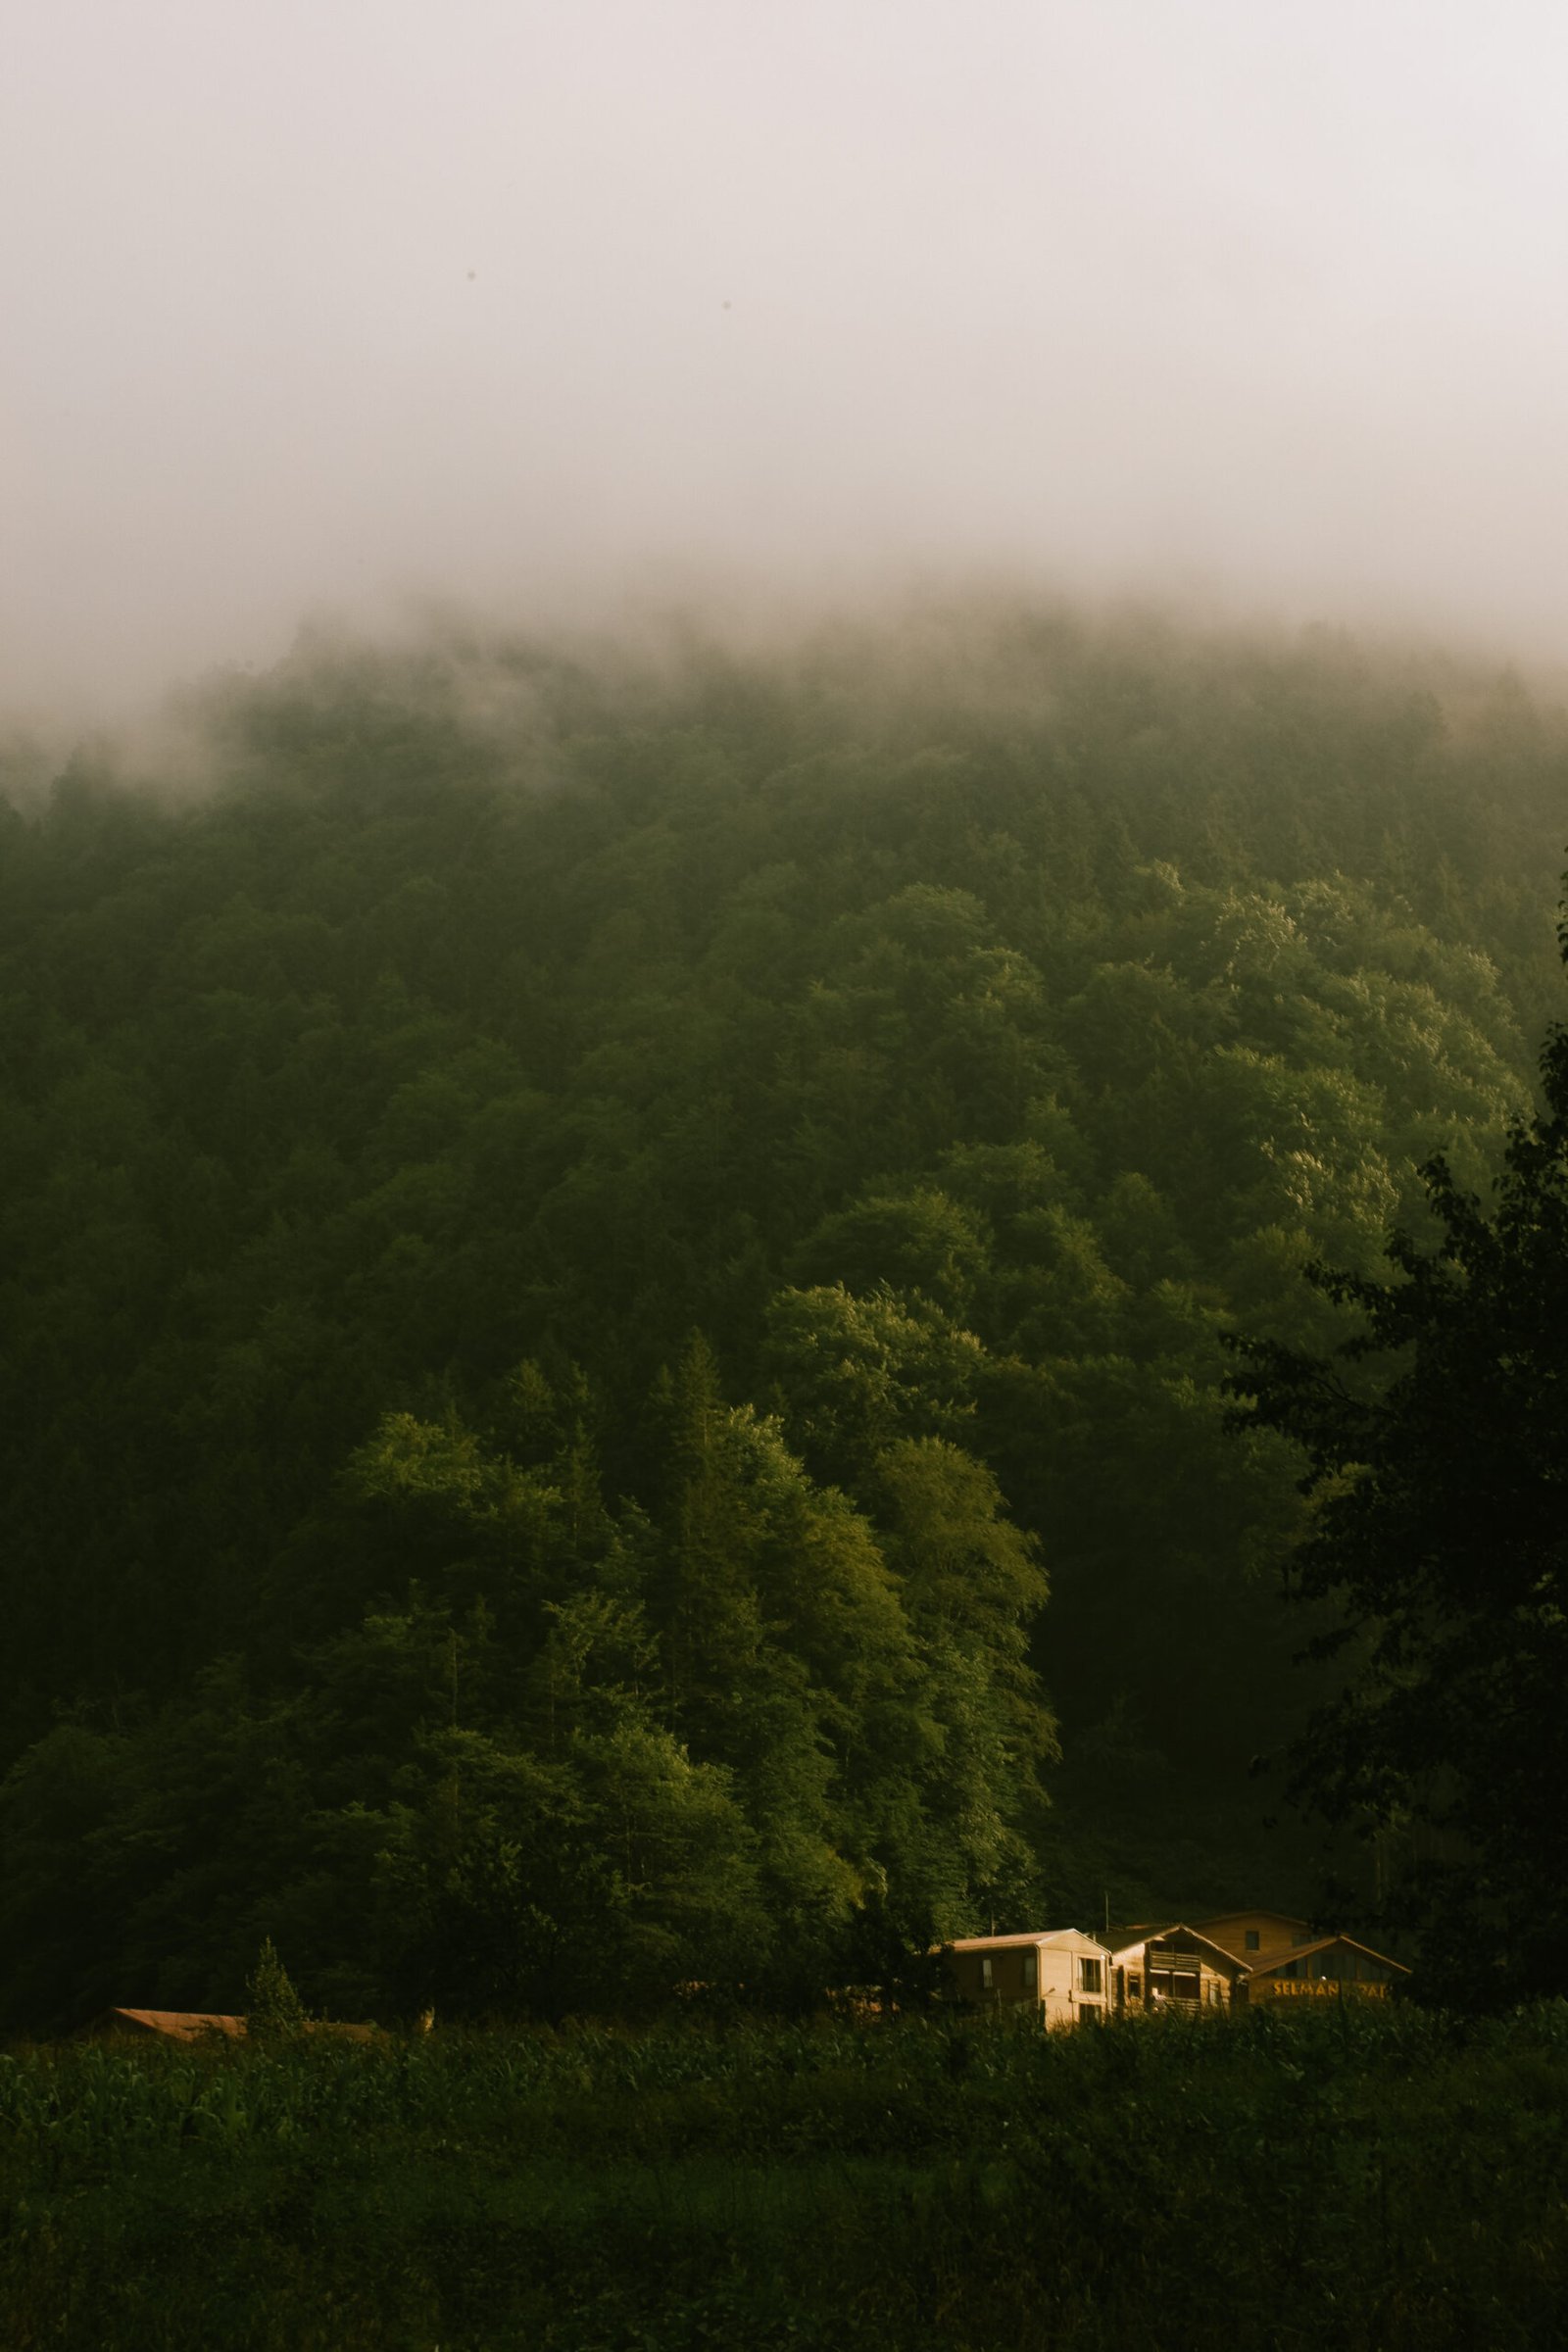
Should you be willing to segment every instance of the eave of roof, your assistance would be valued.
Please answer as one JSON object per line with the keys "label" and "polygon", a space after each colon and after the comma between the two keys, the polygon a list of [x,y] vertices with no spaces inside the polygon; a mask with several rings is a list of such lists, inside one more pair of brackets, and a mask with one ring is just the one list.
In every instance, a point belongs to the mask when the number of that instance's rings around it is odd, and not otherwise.
{"label": "eave of roof", "polygon": [[[1216,1943],[1186,1923],[1176,1923],[1158,1930],[1151,1930],[1116,1950],[1115,1957],[1118,1963],[1123,1962],[1128,1954],[1141,1949],[1147,1955],[1149,1945],[1165,1945],[1170,1937],[1179,1936],[1189,1938],[1191,1943],[1201,1946],[1201,1952],[1193,1955],[1200,1958],[1206,1953],[1230,1970],[1246,1973],[1248,1964],[1225,1947]],[[1180,1957],[1182,1952],[1178,1951],[1161,1956]]]}
{"label": "eave of roof", "polygon": [[1310,1930],[1311,1922],[1304,1918],[1288,1914],[1262,1906],[1255,1906],[1250,1909],[1240,1909],[1225,1913],[1210,1915],[1196,1923],[1200,1928],[1212,1928],[1233,1923],[1243,1925],[1250,1920],[1273,1920],[1292,1927]]}
{"label": "eave of roof", "polygon": [[1250,1977],[1274,1974],[1291,1962],[1304,1959],[1336,1947],[1344,1947],[1397,1973],[1410,1974],[1407,1966],[1343,1934],[1334,1934],[1316,1939],[1307,1945],[1281,1947],[1252,1956],[1249,1971]]}
{"label": "eave of roof", "polygon": [[122,2018],[148,2030],[182,2039],[195,2039],[207,2034],[217,2033],[230,2038],[243,2038],[248,2031],[244,2017],[208,2013],[167,2012],[117,2005],[106,2014],[111,2018]]}
{"label": "eave of roof", "polygon": [[941,1948],[956,1951],[975,1951],[1028,1947],[1062,1948],[1072,1940],[1093,1944],[1096,1949],[1108,1953],[1110,1948],[1087,1932],[1071,1928],[995,1936],[955,1938]]}

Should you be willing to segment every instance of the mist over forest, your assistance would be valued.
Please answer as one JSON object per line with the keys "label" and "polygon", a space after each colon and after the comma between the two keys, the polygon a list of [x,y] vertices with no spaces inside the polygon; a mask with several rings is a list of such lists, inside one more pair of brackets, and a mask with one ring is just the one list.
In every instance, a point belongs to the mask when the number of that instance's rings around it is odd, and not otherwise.
{"label": "mist over forest", "polygon": [[382,639],[314,628],[270,671],[193,684],[156,741],[90,736],[63,760],[17,749],[0,838],[4,1588],[1,2001],[12,2025],[59,2026],[113,2000],[228,2007],[264,1935],[329,2012],[542,2015],[658,2001],[678,1981],[726,1981],[782,2003],[899,1967],[955,1933],[1264,1903],[1307,1913],[1346,1849],[1283,1805],[1278,1762],[1336,1670],[1298,1659],[1319,1617],[1281,1596],[1305,1518],[1300,1451],[1276,1428],[1233,1426],[1231,1334],[1324,1351],[1355,1316],[1302,1277],[1311,1260],[1377,1276],[1394,1229],[1432,1236],[1419,1168],[1436,1153],[1485,1193],[1562,999],[1553,924],[1568,813],[1568,718],[1506,671],[1317,630],[1242,632],[1003,595],[929,601],[748,646],[683,622],[617,643],[446,623]]}
{"label": "mist over forest", "polygon": [[56,0],[9,13],[0,110],[0,2333],[20,2347],[881,2352],[1557,2347],[1568,2303],[1568,18],[1558,0]]}
{"label": "mist over forest", "polygon": [[759,13],[717,0],[447,7],[58,3],[18,28],[0,94],[0,2020],[54,2028],[113,1999],[232,2004],[263,1937],[338,2013],[556,2016],[719,1983],[786,2007],[832,1982],[902,1982],[933,1942],[979,1925],[1189,1914],[1229,1902],[1376,1904],[1413,1852],[1408,1775],[1320,1817],[1285,1801],[1308,1752],[1323,1765],[1406,1629],[1323,1569],[1379,1549],[1347,1503],[1379,1409],[1370,1353],[1391,1280],[1435,1298],[1456,1263],[1455,1205],[1555,1131],[1512,1128],[1550,1096],[1566,765],[1560,11],[1430,6],[909,0]]}

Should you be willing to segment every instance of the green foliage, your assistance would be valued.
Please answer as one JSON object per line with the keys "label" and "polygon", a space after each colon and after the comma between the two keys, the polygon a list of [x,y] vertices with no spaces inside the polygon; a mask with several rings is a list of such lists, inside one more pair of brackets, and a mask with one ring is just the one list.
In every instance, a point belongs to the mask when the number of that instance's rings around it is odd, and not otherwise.
{"label": "green foliage", "polygon": [[1530,1091],[1525,1050],[1554,984],[1549,931],[1568,743],[1560,717],[1461,667],[1378,661],[1324,635],[1265,644],[995,605],[741,660],[696,645],[656,662],[460,636],[395,651],[310,639],[273,673],[192,701],[213,790],[172,800],[94,756],[21,802],[0,845],[0,1483],[5,1499],[0,2011],[38,2024],[128,1997],[233,2007],[263,1933],[285,1944],[313,2008],[416,2005],[438,1983],[473,2012],[641,2002],[684,1971],[802,1998],[835,1952],[904,1967],[934,1926],[1093,1902],[1308,1901],[1312,1851],[1259,1840],[1250,1760],[1298,1730],[1312,1700],[1272,1604],[1272,1572],[1302,1527],[1290,1444],[1224,1436],[1222,1336],[1237,1324],[1318,1352],[1348,1313],[1298,1278],[1314,1255],[1381,1280],[1387,1223],[1427,1216],[1416,1169],[1438,1148],[1473,1183]]}
{"label": "green foliage", "polygon": [[270,1936],[264,1940],[253,1971],[247,1981],[246,2029],[251,2039],[261,2041],[281,2039],[301,2033],[307,2022],[306,2010]]}
{"label": "green foliage", "polygon": [[1568,2278],[1561,2187],[1568,2037],[1560,2003],[1480,2028],[1409,2008],[1333,2004],[1306,2016],[1141,2021],[1075,2036],[928,2020],[614,2033],[449,2034],[349,2047],[318,2036],[254,2052],[61,2047],[0,2059],[0,2316],[8,2341],[179,2352],[220,2340],[245,2352],[438,2342],[469,2352],[512,2346],[845,2345],[893,2352],[943,2342],[1097,2352],[1133,2340],[1166,2352],[1304,2340],[1341,2352],[1527,2352],[1557,2339]]}
{"label": "green foliage", "polygon": [[[894,1445],[864,1508],[811,1480],[773,1421],[724,1402],[710,1351],[695,1341],[655,1400],[663,1441],[647,1499],[607,1506],[576,1383],[558,1394],[533,1365],[503,1383],[497,1421],[517,1433],[524,1459],[457,1419],[391,1414],[350,1462],[332,1530],[338,1549],[361,1554],[381,1588],[346,1624],[295,1653],[286,1697],[261,1690],[235,1661],[210,1678],[206,1708],[171,1704],[111,1748],[80,1727],[61,1728],[22,1758],[1,1795],[13,1863],[4,1899],[19,2006],[66,2023],[89,1984],[109,1998],[113,1966],[176,1986],[190,2006],[221,2001],[253,1920],[286,1923],[313,2003],[341,2010],[543,2018],[647,2007],[684,1981],[725,1985],[752,2002],[811,2000],[852,1966],[870,1911],[906,1956],[988,1916],[1002,1882],[1027,1883],[1054,1732],[1027,1662],[1027,1627],[1045,1590],[988,1469],[940,1440]],[[74,1932],[74,1911],[55,1917],[69,1821],[72,1870],[118,1906],[115,1941],[44,1987],[31,1953]],[[252,2010],[271,2014],[253,1977]]]}
{"label": "green foliage", "polygon": [[1351,1661],[1345,1688],[1314,1718],[1297,1753],[1297,1794],[1378,1841],[1394,1914],[1427,1931],[1424,1977],[1437,1992],[1494,2003],[1564,1988],[1568,1982],[1568,1844],[1559,1798],[1568,1767],[1560,1698],[1568,1669],[1568,1553],[1562,1522],[1568,1328],[1568,1033],[1554,1028],[1542,1057],[1543,1112],[1514,1126],[1490,1211],[1440,1157],[1425,1172],[1442,1243],[1433,1250],[1394,1237],[1392,1281],[1316,1272],[1317,1288],[1357,1311],[1362,1329],[1326,1358],[1259,1341],[1246,1348],[1257,1417],[1304,1446],[1316,1511],[1297,1567],[1301,1592],[1335,1606],[1337,1622],[1319,1645]]}

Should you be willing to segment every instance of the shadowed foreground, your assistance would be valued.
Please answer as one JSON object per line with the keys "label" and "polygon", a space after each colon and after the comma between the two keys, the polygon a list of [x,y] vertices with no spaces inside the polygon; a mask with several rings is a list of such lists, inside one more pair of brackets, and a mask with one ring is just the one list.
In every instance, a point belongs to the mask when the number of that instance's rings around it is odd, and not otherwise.
{"label": "shadowed foreground", "polygon": [[501,2347],[865,2346],[1056,2347],[1347,2346],[1530,2346],[1558,2342],[1568,2305],[1568,2006],[1474,2026],[1398,2007],[1373,2014],[1328,2004],[1313,2014],[1210,2025],[1159,2020],[1052,2038],[981,2025],[712,2029],[440,2036],[427,2043],[198,2051],[36,2050],[0,2061],[0,2328],[11,2347],[235,2347],[237,2352],[498,2352]]}

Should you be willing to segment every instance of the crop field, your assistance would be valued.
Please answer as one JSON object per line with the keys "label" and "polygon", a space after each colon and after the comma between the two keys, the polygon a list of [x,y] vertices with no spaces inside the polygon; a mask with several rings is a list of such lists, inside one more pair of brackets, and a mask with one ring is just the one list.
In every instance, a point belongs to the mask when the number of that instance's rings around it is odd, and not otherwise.
{"label": "crop field", "polygon": [[1067,2037],[978,2023],[770,2024],[434,2034],[426,2040],[188,2050],[78,2045],[18,2049],[0,2062],[0,2335],[11,2351],[506,2352],[684,2352],[685,2346],[1053,2349],[1354,2346],[1364,2352],[1557,2344],[1568,2317],[1568,2005],[1491,2023],[1326,2004],[1307,2014],[1199,2024],[1160,2019]]}

